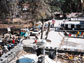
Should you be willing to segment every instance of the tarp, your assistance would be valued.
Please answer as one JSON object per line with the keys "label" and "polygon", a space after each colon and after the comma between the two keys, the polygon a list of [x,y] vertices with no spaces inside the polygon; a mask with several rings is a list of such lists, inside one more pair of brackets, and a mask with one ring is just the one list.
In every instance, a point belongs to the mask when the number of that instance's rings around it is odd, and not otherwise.
{"label": "tarp", "polygon": [[24,34],[24,37],[28,37],[29,36],[27,32]]}
{"label": "tarp", "polygon": [[[32,63],[32,61],[33,61],[37,62],[38,58],[37,58],[36,54],[29,54],[19,57],[18,61],[19,60],[21,61],[19,63]],[[23,61],[24,61],[25,62],[23,62]]]}
{"label": "tarp", "polygon": [[21,32],[20,35],[21,36],[25,35],[25,32]]}
{"label": "tarp", "polygon": [[17,63],[33,63],[35,61],[33,59],[27,58],[22,58],[18,60]]}
{"label": "tarp", "polygon": [[8,32],[12,30],[8,27],[8,29],[7,27]]}

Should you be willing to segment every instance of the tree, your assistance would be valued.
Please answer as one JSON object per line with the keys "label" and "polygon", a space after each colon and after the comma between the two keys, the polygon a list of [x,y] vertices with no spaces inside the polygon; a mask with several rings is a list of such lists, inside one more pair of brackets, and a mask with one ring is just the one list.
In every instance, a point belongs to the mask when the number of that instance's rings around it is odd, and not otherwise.
{"label": "tree", "polygon": [[64,13],[69,12],[81,12],[81,6],[82,8],[81,4],[81,0],[65,0],[65,1],[62,6],[61,9],[62,9]]}
{"label": "tree", "polygon": [[11,19],[12,22],[13,17],[17,15],[18,11],[16,10],[18,10],[17,5],[18,7],[18,0],[0,0],[0,21],[1,19],[2,23],[6,23],[10,21],[6,20],[6,19],[10,18],[8,19]]}
{"label": "tree", "polygon": [[8,5],[6,0],[0,0],[0,18],[2,19],[6,18],[6,17],[9,12]]}
{"label": "tree", "polygon": [[[49,5],[44,2],[46,0],[23,0],[25,1],[21,0],[23,1],[19,1],[27,4],[29,4],[28,11],[24,13],[28,14],[26,16],[27,19],[29,15],[30,16],[31,16],[32,21],[37,21],[41,19],[45,19],[51,16],[51,15],[50,11],[51,13],[49,6]],[[22,5],[23,4],[19,5],[22,6]]]}

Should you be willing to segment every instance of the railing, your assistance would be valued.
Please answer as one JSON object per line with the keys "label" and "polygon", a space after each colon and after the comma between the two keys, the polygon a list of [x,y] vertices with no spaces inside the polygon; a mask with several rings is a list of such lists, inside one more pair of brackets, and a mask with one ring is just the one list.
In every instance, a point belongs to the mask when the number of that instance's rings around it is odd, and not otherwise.
{"label": "railing", "polygon": [[5,54],[2,55],[0,59],[0,63],[8,63],[14,59],[23,48],[23,46],[20,42],[17,46],[14,46],[16,47],[10,50],[10,51]]}
{"label": "railing", "polygon": [[[49,48],[49,46],[45,46],[45,52],[49,53],[47,52],[51,51],[55,51],[59,53],[75,53],[80,54],[84,54],[84,49],[77,49],[73,48],[75,49],[69,48],[62,48],[50,46]],[[42,49],[44,46],[40,47],[42,46],[32,45],[31,47],[29,46],[25,47],[28,48],[33,48],[30,50],[35,49],[33,50],[40,48]]]}

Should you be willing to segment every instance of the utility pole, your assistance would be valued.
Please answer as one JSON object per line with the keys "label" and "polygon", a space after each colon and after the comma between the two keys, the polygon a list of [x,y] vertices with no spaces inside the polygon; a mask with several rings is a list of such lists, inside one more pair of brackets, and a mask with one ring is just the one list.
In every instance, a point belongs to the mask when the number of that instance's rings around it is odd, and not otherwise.
{"label": "utility pole", "polygon": [[46,34],[46,38],[44,39],[47,39],[50,28],[50,22],[48,22],[48,28]]}
{"label": "utility pole", "polygon": [[42,23],[41,34],[41,39],[43,39],[43,27],[44,23],[42,18]]}
{"label": "utility pole", "polygon": [[83,14],[83,9],[84,5],[83,7],[84,3],[83,5],[84,1],[84,0],[81,0],[82,12]]}

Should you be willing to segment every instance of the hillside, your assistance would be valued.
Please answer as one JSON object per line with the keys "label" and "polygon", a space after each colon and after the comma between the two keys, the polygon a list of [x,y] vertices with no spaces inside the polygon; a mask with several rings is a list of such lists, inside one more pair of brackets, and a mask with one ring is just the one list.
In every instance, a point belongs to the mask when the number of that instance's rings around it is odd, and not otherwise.
{"label": "hillside", "polygon": [[[70,0],[72,1],[66,0],[0,0],[0,10],[1,8],[0,13],[0,23],[5,23],[6,24],[13,23],[13,20],[17,18],[20,18],[22,23],[26,21],[31,21],[35,22],[43,19],[49,19],[53,17],[53,13],[56,12],[68,13],[75,12],[81,12],[83,10],[81,2],[81,0]],[[16,22],[19,22],[17,19]]]}

